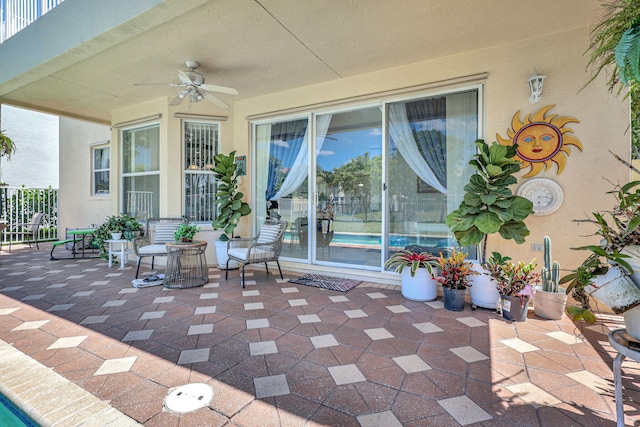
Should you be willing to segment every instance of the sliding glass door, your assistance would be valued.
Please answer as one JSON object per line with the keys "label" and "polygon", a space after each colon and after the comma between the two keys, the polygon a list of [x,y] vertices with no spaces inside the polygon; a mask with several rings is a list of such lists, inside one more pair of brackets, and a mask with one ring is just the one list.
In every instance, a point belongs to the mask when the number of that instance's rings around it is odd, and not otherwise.
{"label": "sliding glass door", "polygon": [[[289,222],[282,256],[289,259],[316,264],[354,267],[381,271],[388,254],[412,246],[416,249],[436,254],[448,251],[457,245],[445,222],[447,214],[458,207],[464,193],[463,188],[472,172],[468,163],[475,151],[474,141],[480,136],[480,86],[467,89],[391,102],[383,102],[346,109],[318,112],[311,111],[306,115],[252,124],[256,163],[253,185],[255,189],[253,206],[257,228],[267,217],[280,218]],[[465,248],[471,258],[476,257],[475,248]]]}
{"label": "sliding glass door", "polygon": [[[389,235],[387,247],[389,252],[394,252],[411,245],[419,246],[417,250],[430,252],[437,256],[440,252],[445,253],[457,245],[445,222],[447,214],[457,208],[464,194],[463,188],[473,171],[467,163],[476,151],[474,143],[479,133],[478,108],[478,89],[465,91],[388,104],[389,136],[388,187],[388,223]],[[476,248],[464,248],[471,258],[476,257]]]}

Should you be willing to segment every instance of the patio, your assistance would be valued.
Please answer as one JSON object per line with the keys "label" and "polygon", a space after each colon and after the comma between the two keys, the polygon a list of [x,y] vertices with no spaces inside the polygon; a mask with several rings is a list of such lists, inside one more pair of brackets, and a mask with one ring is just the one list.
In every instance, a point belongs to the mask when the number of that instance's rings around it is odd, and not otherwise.
{"label": "patio", "polygon": [[[101,259],[48,261],[49,245],[43,243],[40,250],[14,247],[13,252],[0,251],[0,390],[44,425],[71,426],[86,420],[88,425],[205,426],[414,426],[499,425],[538,426],[590,426],[615,425],[612,362],[615,351],[608,345],[607,330],[621,327],[621,318],[613,316],[594,326],[576,325],[565,317],[560,322],[538,319],[531,310],[525,323],[509,323],[489,310],[444,311],[441,302],[420,303],[403,299],[398,287],[364,283],[345,293],[291,284],[286,279],[298,275],[286,272],[285,281],[256,269],[243,291],[237,269],[225,282],[224,273],[211,267],[207,286],[197,288],[168,290],[160,286],[137,289],[130,285],[136,269],[130,265],[123,271]],[[190,383],[207,383],[215,390],[210,406],[182,415],[163,410],[163,399],[172,388]],[[627,426],[640,424],[637,362],[627,361],[622,365]]]}

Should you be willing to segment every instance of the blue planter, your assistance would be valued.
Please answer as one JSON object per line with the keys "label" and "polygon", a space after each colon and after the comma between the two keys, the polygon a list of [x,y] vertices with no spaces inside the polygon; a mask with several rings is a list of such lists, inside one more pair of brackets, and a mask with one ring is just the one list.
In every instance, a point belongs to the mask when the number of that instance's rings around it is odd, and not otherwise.
{"label": "blue planter", "polygon": [[444,308],[453,311],[464,311],[465,303],[465,299],[466,289],[452,289],[447,287],[443,287],[444,301]]}

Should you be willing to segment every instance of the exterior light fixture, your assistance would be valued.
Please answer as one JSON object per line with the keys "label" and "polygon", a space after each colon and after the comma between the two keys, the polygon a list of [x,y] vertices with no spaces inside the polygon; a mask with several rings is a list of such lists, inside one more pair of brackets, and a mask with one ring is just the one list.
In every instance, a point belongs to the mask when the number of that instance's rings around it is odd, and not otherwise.
{"label": "exterior light fixture", "polygon": [[543,88],[543,84],[546,77],[545,75],[542,75],[537,72],[537,69],[534,68],[534,73],[529,77],[528,81],[530,92],[529,102],[535,103],[540,100]]}

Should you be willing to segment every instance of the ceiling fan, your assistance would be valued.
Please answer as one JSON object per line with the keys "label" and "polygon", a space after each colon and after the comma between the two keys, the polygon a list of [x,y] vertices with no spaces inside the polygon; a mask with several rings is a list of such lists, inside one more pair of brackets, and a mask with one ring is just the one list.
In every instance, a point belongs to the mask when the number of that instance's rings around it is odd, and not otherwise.
{"label": "ceiling fan", "polygon": [[[238,95],[237,90],[233,88],[215,85],[209,85],[205,84],[205,79],[203,75],[195,71],[199,66],[199,62],[192,60],[187,60],[186,63],[187,70],[177,70],[180,83],[169,83],[168,85],[174,87],[181,87],[182,89],[169,104],[173,106],[180,104],[184,98],[188,98],[190,103],[196,103],[204,99],[207,99],[219,107],[225,109],[229,108],[228,104],[211,92],[223,93],[233,95]],[[149,85],[155,83],[137,83],[133,85]]]}

